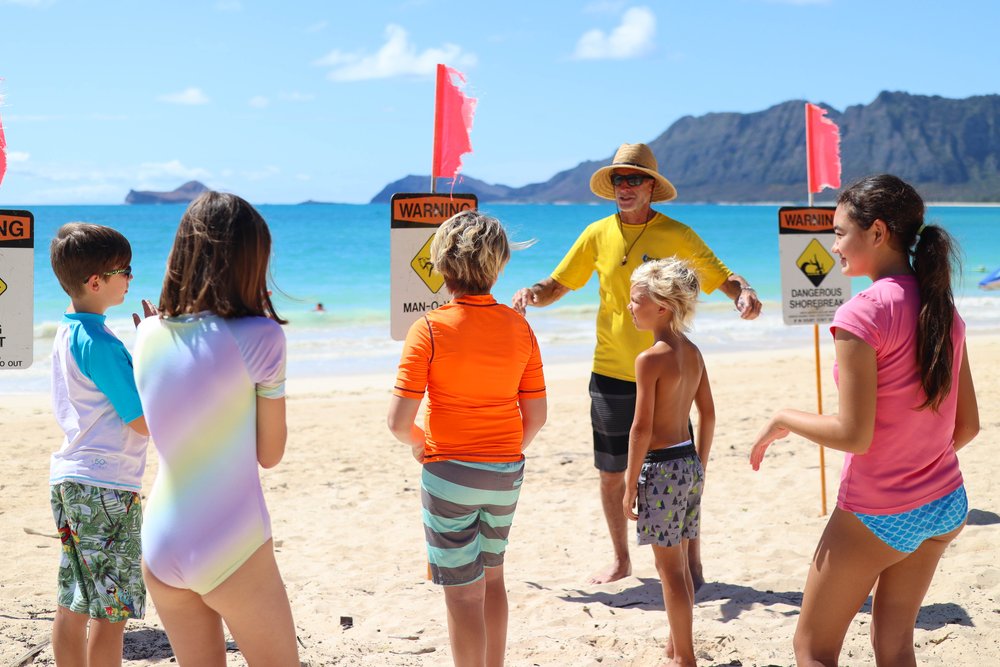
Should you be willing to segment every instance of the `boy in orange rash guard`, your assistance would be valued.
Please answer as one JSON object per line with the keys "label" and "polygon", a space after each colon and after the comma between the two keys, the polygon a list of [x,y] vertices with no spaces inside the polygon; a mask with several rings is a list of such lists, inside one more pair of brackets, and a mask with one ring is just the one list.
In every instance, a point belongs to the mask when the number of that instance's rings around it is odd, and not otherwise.
{"label": "boy in orange rash guard", "polygon": [[[542,364],[537,342],[527,321],[510,308],[495,301],[490,291],[510,255],[510,245],[499,221],[474,211],[465,211],[441,224],[431,245],[431,259],[454,297],[451,302],[430,312],[412,325],[405,342],[387,423],[396,438],[412,447],[414,457],[423,464],[421,485],[425,534],[433,581],[444,586],[453,659],[456,665],[502,664],[506,645],[507,603],[502,561],[524,473],[523,452],[545,422],[547,408]],[[423,429],[414,422],[425,390],[429,394]]]}

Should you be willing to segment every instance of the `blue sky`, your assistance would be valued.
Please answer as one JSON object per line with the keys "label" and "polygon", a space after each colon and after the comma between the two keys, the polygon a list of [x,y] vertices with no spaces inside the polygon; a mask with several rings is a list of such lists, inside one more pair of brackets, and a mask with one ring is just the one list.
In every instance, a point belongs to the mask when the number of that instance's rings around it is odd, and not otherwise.
{"label": "blue sky", "polygon": [[992,0],[963,0],[959,3],[882,0],[547,1],[465,2],[418,0],[353,2],[218,0],[134,1],[0,0],[0,113],[8,140],[8,173],[0,188],[0,206],[67,203],[120,203],[129,189],[171,189],[191,178],[264,204],[306,201],[366,202],[390,180],[430,172],[435,62],[445,62],[468,75],[466,92],[480,99],[472,135],[474,153],[466,156],[463,174],[514,186],[543,180],[586,159],[608,158],[622,141],[651,141],[679,117],[719,111],[757,111],[792,98],[827,103],[838,109],[871,102],[882,89],[957,98],[999,92],[1000,53],[994,29],[1000,24],[1000,4]]}

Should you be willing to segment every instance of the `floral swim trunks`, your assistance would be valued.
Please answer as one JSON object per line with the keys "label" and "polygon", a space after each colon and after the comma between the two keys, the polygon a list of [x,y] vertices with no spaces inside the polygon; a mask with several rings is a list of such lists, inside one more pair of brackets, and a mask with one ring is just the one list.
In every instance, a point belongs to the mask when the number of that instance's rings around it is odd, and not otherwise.
{"label": "floral swim trunks", "polygon": [[58,577],[57,604],[74,612],[118,622],[131,618],[143,618],[146,592],[141,573],[141,534],[142,514],[139,494],[131,491],[105,488],[72,482],[61,482],[50,487],[51,507],[62,545],[62,551]]}
{"label": "floral swim trunks", "polygon": [[698,537],[700,526],[700,508],[704,477],[704,469],[693,445],[689,441],[672,447],[649,451],[640,472],[638,483],[637,510],[637,536],[639,545],[650,544],[663,547],[678,546],[683,539],[693,539]]}

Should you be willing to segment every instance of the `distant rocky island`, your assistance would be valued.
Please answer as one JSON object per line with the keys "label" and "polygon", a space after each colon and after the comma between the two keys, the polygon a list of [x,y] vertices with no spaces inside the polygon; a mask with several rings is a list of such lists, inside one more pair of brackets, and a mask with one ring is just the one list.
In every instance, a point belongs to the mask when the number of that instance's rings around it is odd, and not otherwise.
{"label": "distant rocky island", "polygon": [[166,192],[130,190],[125,199],[125,204],[185,204],[189,203],[202,193],[210,189],[199,181],[189,181],[172,191]]}
{"label": "distant rocky island", "polygon": [[[928,201],[973,202],[1000,202],[1000,95],[975,96],[960,100],[884,91],[870,104],[850,106],[842,112],[825,105],[829,118],[840,127],[843,185],[865,175],[886,172],[895,174],[914,184]],[[792,100],[755,113],[714,113],[680,118],[655,139],[629,136],[623,127],[622,141],[646,141],[656,155],[661,171],[678,187],[678,202],[785,202],[806,200],[804,100]],[[452,188],[451,179],[438,179],[437,192],[475,193],[481,202],[544,203],[589,203],[599,201],[589,190],[589,177],[599,167],[609,163],[617,146],[609,146],[606,157],[581,163],[543,182],[517,187],[489,183],[464,175]],[[396,192],[426,192],[430,177],[411,175],[386,185],[370,202],[387,203]],[[816,199],[829,202],[836,196],[829,189]]]}

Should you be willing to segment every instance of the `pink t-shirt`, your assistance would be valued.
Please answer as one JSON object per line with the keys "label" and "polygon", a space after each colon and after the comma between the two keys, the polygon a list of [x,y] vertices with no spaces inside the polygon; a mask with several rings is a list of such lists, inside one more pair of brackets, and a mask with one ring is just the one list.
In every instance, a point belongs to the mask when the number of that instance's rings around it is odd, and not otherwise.
{"label": "pink t-shirt", "polygon": [[[874,434],[870,448],[863,454],[846,454],[837,505],[847,511],[875,514],[901,513],[949,494],[963,483],[953,443],[959,376],[965,340],[965,323],[956,312],[952,326],[953,359],[952,389],[942,402],[937,412],[931,409],[917,410],[927,397],[921,385],[916,349],[917,320],[920,307],[920,296],[916,278],[908,274],[880,279],[837,309],[830,332],[842,329],[859,337],[876,351],[877,367],[877,396]],[[835,362],[834,377],[839,385],[839,373]]]}

